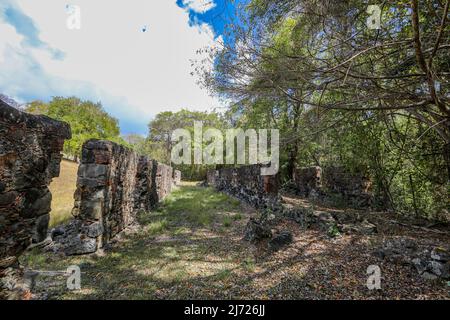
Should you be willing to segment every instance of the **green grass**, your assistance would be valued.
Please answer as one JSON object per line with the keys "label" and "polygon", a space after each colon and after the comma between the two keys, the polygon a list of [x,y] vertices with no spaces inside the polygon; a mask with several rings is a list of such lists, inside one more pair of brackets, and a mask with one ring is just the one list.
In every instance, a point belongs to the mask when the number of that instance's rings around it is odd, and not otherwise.
{"label": "green grass", "polygon": [[163,218],[163,219],[152,222],[147,226],[147,230],[150,235],[160,234],[161,233],[166,230],[167,226],[167,220]]}
{"label": "green grass", "polygon": [[60,176],[53,179],[49,187],[52,197],[50,217],[49,227],[51,228],[66,222],[72,218],[71,213],[74,203],[74,194],[76,187],[78,164],[72,161],[62,160],[60,172]]}
{"label": "green grass", "polygon": [[[148,213],[141,212],[137,218],[142,226],[139,232],[126,235],[120,243],[114,246],[113,250],[103,255],[91,255],[66,257],[50,253],[44,253],[36,249],[21,256],[21,262],[25,267],[37,270],[64,270],[71,265],[79,265],[82,271],[82,291],[71,292],[66,289],[64,279],[60,279],[57,286],[51,286],[47,281],[54,281],[39,276],[38,289],[48,293],[50,299],[145,299],[166,298],[187,299],[195,297],[214,298],[228,298],[221,282],[227,283],[234,278],[236,269],[247,270],[242,262],[249,254],[235,248],[242,245],[239,237],[230,237],[233,225],[239,223],[245,224],[243,209],[238,201],[212,189],[193,186],[181,186],[165,199],[158,209]],[[224,223],[228,226],[225,231],[220,230]]]}
{"label": "green grass", "polygon": [[256,264],[254,258],[248,257],[242,262],[243,268],[251,272],[253,272],[255,270]]}
{"label": "green grass", "polygon": [[183,219],[192,224],[202,226],[207,226],[212,223],[218,212],[223,212],[236,210],[240,205],[239,201],[224,194],[216,192],[213,188],[199,188],[195,186],[184,186],[174,192],[164,200],[164,204],[157,210],[156,214],[145,215],[141,215],[141,222],[162,223],[160,219],[166,219],[166,222],[171,222]]}
{"label": "green grass", "polygon": [[233,214],[232,218],[234,221],[241,220],[243,218],[241,214],[239,213],[238,213],[234,215]]}
{"label": "green grass", "polygon": [[229,269],[224,269],[220,271],[215,275],[215,276],[217,280],[221,280],[222,281],[226,280],[232,276],[232,271]]}
{"label": "green grass", "polygon": [[224,216],[223,219],[223,226],[228,228],[229,227],[232,225],[232,221],[233,221],[231,217],[227,215],[228,216]]}

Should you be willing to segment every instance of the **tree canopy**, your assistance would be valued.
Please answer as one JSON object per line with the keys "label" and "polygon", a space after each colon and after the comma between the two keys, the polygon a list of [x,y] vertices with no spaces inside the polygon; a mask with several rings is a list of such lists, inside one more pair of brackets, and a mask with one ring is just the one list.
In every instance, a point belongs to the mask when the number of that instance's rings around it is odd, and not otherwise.
{"label": "tree canopy", "polygon": [[240,14],[240,20],[229,28],[235,41],[211,52],[210,57],[215,66],[213,73],[200,61],[195,67],[202,79],[202,84],[212,91],[233,101],[228,115],[238,115],[238,125],[250,127],[274,127],[280,129],[281,139],[283,180],[290,181],[295,167],[313,165],[337,165],[367,171],[374,180],[380,207],[419,214],[449,214],[448,192],[450,171],[450,54],[449,1],[392,1],[380,3],[381,23],[379,28],[370,28],[371,13],[366,2],[347,0],[343,1],[295,0],[250,0]]}
{"label": "tree canopy", "polygon": [[[148,124],[149,132],[147,140],[147,147],[144,148],[150,157],[165,163],[171,163],[171,151],[174,144],[172,140],[172,132],[177,129],[187,129],[193,137],[194,121],[201,121],[203,126],[203,130],[210,128],[221,129],[225,128],[225,122],[221,115],[216,112],[208,112],[190,111],[183,108],[181,111],[175,112],[168,111],[157,114],[153,120]],[[193,165],[182,164],[180,165],[175,165],[175,168],[181,170],[184,178],[189,179],[200,180],[204,178],[208,166],[204,165]]]}
{"label": "tree canopy", "polygon": [[105,111],[100,103],[94,103],[90,101],[84,101],[75,97],[54,97],[51,101],[47,103],[40,101],[34,101],[28,104],[26,108],[27,112],[35,114],[43,114],[55,119],[67,122],[71,126],[72,134],[72,139],[66,141],[64,147],[64,154],[76,157],[80,156],[82,144],[87,140],[92,138],[101,139],[105,139],[120,143],[125,142],[120,136],[120,130],[118,120],[112,117]]}

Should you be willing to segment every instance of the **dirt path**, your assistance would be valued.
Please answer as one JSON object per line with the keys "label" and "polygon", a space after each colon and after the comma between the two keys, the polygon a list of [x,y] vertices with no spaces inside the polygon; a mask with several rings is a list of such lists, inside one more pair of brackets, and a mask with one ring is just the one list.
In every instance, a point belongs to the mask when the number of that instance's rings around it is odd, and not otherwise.
{"label": "dirt path", "polygon": [[264,242],[256,246],[242,240],[244,228],[250,216],[258,216],[254,210],[225,195],[208,188],[185,185],[168,197],[157,211],[140,215],[140,227],[125,233],[102,255],[68,257],[36,251],[26,254],[21,262],[27,267],[42,270],[63,270],[73,264],[79,265],[82,271],[82,289],[78,291],[67,291],[64,278],[38,276],[34,298],[47,299],[350,299],[410,298],[419,299],[449,299],[449,290],[445,282],[428,282],[406,267],[382,263],[382,290],[372,292],[366,288],[367,265],[380,263],[371,253],[373,248],[385,235],[359,236],[343,236],[332,239],[318,229],[303,230],[294,222],[279,222],[273,228],[290,230],[294,236],[294,242],[286,248],[275,253],[268,251]]}

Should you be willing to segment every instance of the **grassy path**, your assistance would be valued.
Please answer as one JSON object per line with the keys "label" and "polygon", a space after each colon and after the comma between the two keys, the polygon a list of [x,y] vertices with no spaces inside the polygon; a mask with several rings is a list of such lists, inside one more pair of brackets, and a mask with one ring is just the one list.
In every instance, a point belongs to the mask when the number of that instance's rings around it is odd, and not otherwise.
{"label": "grassy path", "polygon": [[[447,239],[431,239],[429,234],[396,227],[379,225],[379,233],[371,235],[345,235],[332,239],[319,229],[302,229],[296,222],[281,220],[273,225],[273,231],[290,230],[294,237],[294,242],[279,252],[269,252],[265,241],[255,245],[243,241],[244,228],[249,218],[258,214],[234,199],[208,188],[203,188],[192,185],[184,185],[167,197],[158,210],[139,215],[140,227],[122,234],[108,251],[101,255],[70,257],[36,251],[25,254],[21,262],[25,267],[42,270],[64,270],[70,265],[79,265],[82,272],[82,290],[68,292],[64,278],[38,276],[35,298],[46,299],[368,299],[449,299],[448,286],[443,282],[431,282],[423,279],[409,267],[380,261],[372,253],[385,237],[412,237],[421,242],[445,243]],[[380,265],[383,277],[382,290],[368,290],[366,285],[367,277],[367,267],[373,264]]]}
{"label": "grassy path", "polygon": [[44,298],[57,299],[65,298],[90,299],[112,299],[229,298],[231,293],[227,292],[228,283],[232,280],[236,272],[243,273],[251,272],[253,264],[247,243],[241,241],[243,229],[250,215],[255,214],[252,210],[241,205],[237,200],[207,188],[185,185],[172,193],[157,211],[139,215],[139,221],[142,226],[133,232],[128,232],[119,239],[108,252],[103,255],[68,257],[35,251],[24,256],[23,263],[26,267],[42,270],[62,270],[73,264],[80,265],[82,272],[82,291],[70,292],[65,289],[64,279],[52,278],[42,276],[38,278],[37,289],[42,293]]}

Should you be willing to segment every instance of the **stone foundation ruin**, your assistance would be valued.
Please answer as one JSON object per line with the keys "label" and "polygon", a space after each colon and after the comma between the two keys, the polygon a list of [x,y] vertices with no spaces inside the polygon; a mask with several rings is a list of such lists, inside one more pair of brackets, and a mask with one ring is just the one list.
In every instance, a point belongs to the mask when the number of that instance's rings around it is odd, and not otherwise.
{"label": "stone foundation ruin", "polygon": [[[294,176],[294,186],[296,193],[303,197],[322,200],[331,200],[338,197],[345,201],[354,207],[361,208],[369,207],[373,201],[373,195],[371,189],[371,182],[369,178],[361,172],[352,173],[340,167],[328,167],[322,168],[317,166],[296,169]],[[279,207],[276,203],[278,198],[279,186],[278,175],[270,176],[261,176],[260,171],[261,165],[249,165],[236,168],[224,168],[216,170],[209,170],[207,173],[207,184],[214,187],[220,191],[224,191],[245,201],[257,208],[263,208],[268,207],[273,209]]]}
{"label": "stone foundation ruin", "polygon": [[175,186],[180,185],[181,181],[181,171],[177,170],[174,170],[173,173],[173,181]]}
{"label": "stone foundation ruin", "polygon": [[[0,101],[0,299],[23,299],[29,292],[29,286],[23,277],[23,271],[18,262],[18,257],[33,243],[47,242],[49,217],[52,197],[48,187],[53,177],[59,176],[64,140],[72,138],[69,124],[46,117],[28,114],[18,110]],[[89,140],[83,145],[81,161],[78,171],[77,189],[74,196],[75,200],[73,211],[74,220],[64,227],[52,231],[50,241],[54,249],[62,249],[67,255],[91,253],[103,247],[120,232],[136,221],[139,210],[149,211],[170,193],[174,182],[179,184],[182,175],[179,171],[174,174],[171,167],[137,154],[129,149],[109,141]]]}
{"label": "stone foundation ruin", "polygon": [[351,172],[341,167],[326,167],[322,168],[317,166],[295,169],[294,178],[295,186],[298,194],[304,197],[314,198],[324,200],[335,197],[339,197],[352,207],[362,208],[371,206],[373,199],[373,195],[371,189],[372,184],[370,179],[362,172]]}
{"label": "stone foundation ruin", "polygon": [[48,227],[50,207],[52,197],[48,187],[53,177],[58,177],[60,169],[61,153],[65,139],[71,139],[71,132],[68,124],[43,116],[31,115],[20,111],[0,101],[0,299],[7,297],[19,298],[24,292],[20,282],[22,272],[18,264],[17,259],[32,242],[40,242],[46,237]]}
{"label": "stone foundation ruin", "polygon": [[92,139],[83,144],[81,162],[78,172],[77,189],[75,193],[75,203],[72,213],[75,219],[55,237],[56,241],[61,244],[66,255],[71,255],[92,253],[108,244],[117,234],[136,221],[137,214],[140,210],[149,211],[170,193],[173,182],[173,173],[171,167],[138,155],[133,151],[110,141]]}
{"label": "stone foundation ruin", "polygon": [[217,170],[210,170],[207,174],[207,184],[214,187],[219,191],[223,191],[244,201],[257,208],[269,208],[273,209],[278,206],[279,194],[279,178],[278,174],[276,175],[265,176],[261,175],[262,164],[258,164],[232,168],[224,168]]}

